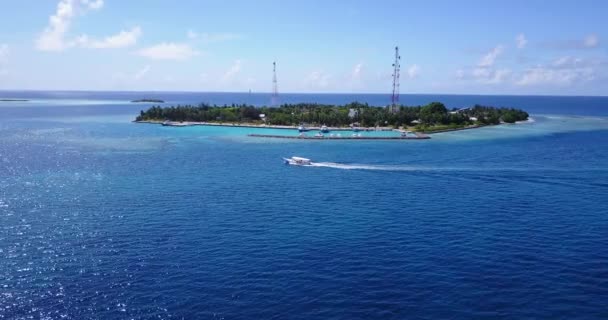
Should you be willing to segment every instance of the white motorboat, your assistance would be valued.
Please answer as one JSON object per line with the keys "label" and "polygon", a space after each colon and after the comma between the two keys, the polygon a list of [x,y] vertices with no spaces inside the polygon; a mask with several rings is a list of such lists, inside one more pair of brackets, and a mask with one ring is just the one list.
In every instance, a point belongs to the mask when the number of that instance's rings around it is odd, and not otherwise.
{"label": "white motorboat", "polygon": [[323,133],[329,133],[330,131],[326,125],[322,125],[320,131]]}
{"label": "white motorboat", "polygon": [[310,159],[299,157],[294,156],[290,158],[283,158],[285,162],[285,164],[303,166],[308,166],[312,165],[312,163]]}
{"label": "white motorboat", "polygon": [[298,127],[298,131],[301,132],[305,132],[309,131],[309,127],[308,129],[305,125],[301,125]]}

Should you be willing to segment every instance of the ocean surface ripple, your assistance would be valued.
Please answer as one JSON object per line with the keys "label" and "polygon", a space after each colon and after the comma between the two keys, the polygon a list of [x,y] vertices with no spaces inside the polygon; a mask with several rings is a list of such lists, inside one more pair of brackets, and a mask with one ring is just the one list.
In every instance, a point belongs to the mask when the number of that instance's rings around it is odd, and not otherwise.
{"label": "ocean surface ripple", "polygon": [[[555,119],[538,116],[533,124],[471,132],[451,139],[450,135],[424,142],[263,142],[199,128],[185,129],[132,124],[119,114],[106,115],[113,121],[101,121],[104,106],[86,106],[101,114],[91,121],[43,106],[48,114],[42,118],[24,119],[24,111],[13,110],[14,115],[0,122],[0,319],[486,319],[604,319],[608,317],[608,200],[608,130],[591,123],[585,130],[559,130]],[[282,156],[302,155],[317,161],[316,167],[283,166]],[[504,130],[516,132],[511,135],[493,138]]]}

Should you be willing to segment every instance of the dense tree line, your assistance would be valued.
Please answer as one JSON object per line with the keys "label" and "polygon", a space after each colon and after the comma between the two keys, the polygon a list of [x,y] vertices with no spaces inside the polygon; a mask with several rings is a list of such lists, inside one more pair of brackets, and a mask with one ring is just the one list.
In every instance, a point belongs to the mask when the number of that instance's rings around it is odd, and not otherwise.
{"label": "dense tree line", "polygon": [[497,124],[501,122],[511,123],[527,119],[528,115],[525,111],[509,108],[499,108],[476,105],[470,108],[450,111],[441,103],[435,102],[422,106],[399,106],[394,112],[390,108],[376,107],[361,103],[355,102],[344,105],[333,105],[306,103],[292,104],[284,104],[278,107],[257,107],[250,105],[226,105],[222,106],[203,104],[197,106],[189,105],[166,107],[153,106],[146,111],[142,110],[136,121],[152,120],[161,121],[167,120],[178,121],[239,123],[265,123],[273,125],[298,125],[304,123],[317,126],[324,125],[337,127],[355,125],[364,127],[385,126],[417,126],[422,129],[427,129],[434,126],[450,126],[454,127],[478,124]]}

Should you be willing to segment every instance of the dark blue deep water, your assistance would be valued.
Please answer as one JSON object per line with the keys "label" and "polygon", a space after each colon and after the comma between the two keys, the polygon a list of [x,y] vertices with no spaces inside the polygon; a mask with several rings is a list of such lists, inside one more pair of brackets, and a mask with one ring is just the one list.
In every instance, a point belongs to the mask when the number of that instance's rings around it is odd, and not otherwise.
{"label": "dark blue deep water", "polygon": [[[534,122],[435,135],[429,141],[288,141],[247,138],[243,129],[198,127],[172,128],[130,122],[143,106],[125,102],[144,95],[140,93],[45,92],[0,92],[0,97],[33,99],[28,102],[0,102],[0,319],[608,319],[608,98],[586,97],[448,96],[402,96],[413,104],[439,100],[454,108],[478,103],[521,107],[531,112]],[[176,103],[265,103],[267,96],[242,94],[149,93]],[[284,95],[283,101],[347,102],[355,100],[384,105],[385,95]],[[322,167],[291,167],[283,165],[280,157],[301,155],[323,163]]]}

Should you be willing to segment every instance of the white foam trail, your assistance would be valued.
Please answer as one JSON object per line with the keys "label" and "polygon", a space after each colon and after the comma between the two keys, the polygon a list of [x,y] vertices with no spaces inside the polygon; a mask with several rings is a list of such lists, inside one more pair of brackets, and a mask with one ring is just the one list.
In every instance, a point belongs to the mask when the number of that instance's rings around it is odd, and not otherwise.
{"label": "white foam trail", "polygon": [[472,172],[536,172],[545,171],[564,172],[587,171],[599,171],[601,172],[608,171],[608,168],[582,168],[578,169],[552,168],[545,167],[541,168],[533,168],[525,167],[519,168],[515,167],[511,168],[491,168],[469,167],[435,167],[423,166],[401,165],[382,165],[360,164],[349,164],[329,162],[312,162],[308,167],[320,167],[347,170],[360,170],[383,171],[422,172],[420,171],[431,172],[445,172],[449,171]]}
{"label": "white foam trail", "polygon": [[354,164],[345,164],[329,162],[313,162],[310,166],[332,168],[346,170],[368,170],[391,171],[412,171],[433,170],[433,168],[428,168],[412,166],[394,165],[376,165]]}

